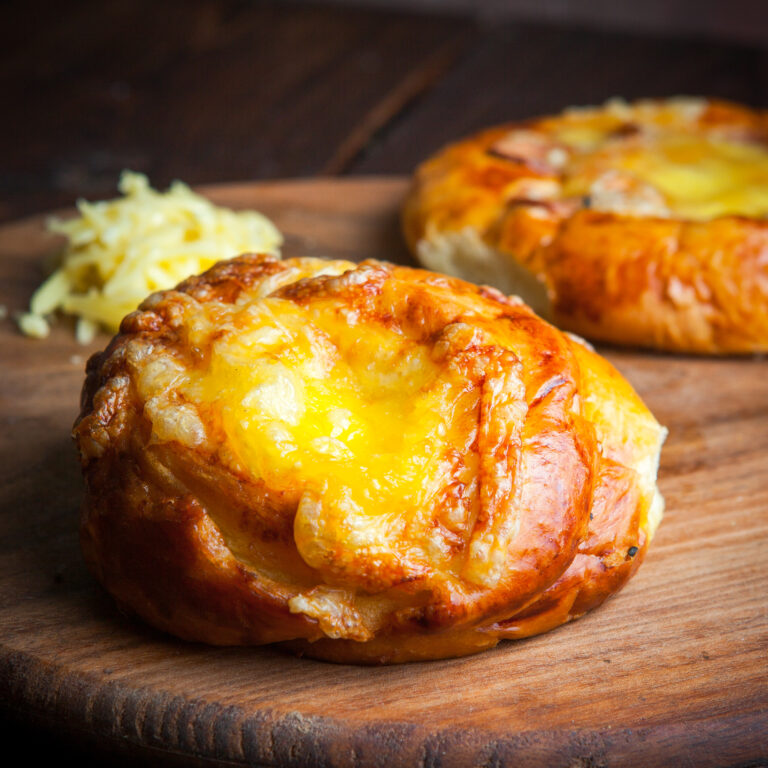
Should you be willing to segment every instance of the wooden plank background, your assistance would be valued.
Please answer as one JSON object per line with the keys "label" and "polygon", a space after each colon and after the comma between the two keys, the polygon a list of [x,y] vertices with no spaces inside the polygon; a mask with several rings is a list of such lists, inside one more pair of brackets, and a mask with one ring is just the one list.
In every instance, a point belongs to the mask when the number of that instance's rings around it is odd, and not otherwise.
{"label": "wooden plank background", "polygon": [[[586,24],[607,29],[644,31],[659,35],[692,35],[720,40],[728,39],[764,44],[768,34],[768,15],[763,0],[648,0],[629,2],[617,2],[613,0],[331,0],[333,4],[443,13],[450,12],[470,15],[485,20],[521,20],[554,22],[561,24]],[[305,0],[305,2],[326,2],[326,0]]]}
{"label": "wooden plank background", "polygon": [[704,94],[740,100],[756,106],[768,106],[768,34],[763,47],[668,35],[661,37],[583,27],[370,10],[325,5],[227,0],[129,0],[84,0],[66,4],[43,0],[14,1],[0,5],[0,81],[5,117],[0,123],[0,221],[70,203],[79,196],[98,198],[113,194],[118,174],[125,167],[147,172],[158,186],[178,177],[195,184],[328,174],[408,173],[415,163],[447,141],[489,123],[561,109],[567,105],[599,102],[616,95],[628,97]]}

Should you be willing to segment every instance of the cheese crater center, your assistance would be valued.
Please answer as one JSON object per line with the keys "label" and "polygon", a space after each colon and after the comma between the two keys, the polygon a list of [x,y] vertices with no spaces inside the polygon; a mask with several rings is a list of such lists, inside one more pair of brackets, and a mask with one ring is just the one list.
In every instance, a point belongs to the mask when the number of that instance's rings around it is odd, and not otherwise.
{"label": "cheese crater center", "polygon": [[[317,298],[306,304],[269,296],[244,306],[216,307],[216,334],[207,339],[209,353],[190,375],[184,390],[189,399],[214,411],[235,461],[273,490],[298,498],[294,540],[303,559],[312,567],[337,569],[340,583],[347,583],[343,553],[365,557],[377,579],[387,579],[387,561],[392,561],[390,570],[419,572],[419,565],[441,553],[427,551],[442,541],[428,535],[440,491],[449,483],[457,452],[468,453],[467,435],[477,418],[477,396],[430,345],[410,338],[395,324],[375,322],[335,299]],[[190,339],[193,346],[206,348],[203,339]],[[367,577],[358,562],[355,571],[363,580]]]}
{"label": "cheese crater center", "polygon": [[581,156],[576,153],[565,181],[565,190],[571,194],[588,194],[595,180],[612,169],[649,185],[660,193],[670,213],[689,220],[704,221],[731,214],[759,218],[768,217],[768,148],[756,142],[736,141],[722,137],[671,132],[659,134],[642,135],[628,140],[608,141],[601,148]]}

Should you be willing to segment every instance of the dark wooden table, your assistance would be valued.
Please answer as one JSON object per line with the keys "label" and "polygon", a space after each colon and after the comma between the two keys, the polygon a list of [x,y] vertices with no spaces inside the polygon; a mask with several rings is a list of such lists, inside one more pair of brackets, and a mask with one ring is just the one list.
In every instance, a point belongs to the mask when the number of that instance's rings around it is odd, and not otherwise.
{"label": "dark wooden table", "polygon": [[422,157],[455,137],[491,123],[557,110],[572,104],[598,103],[612,96],[630,97],[704,94],[740,100],[756,106],[768,105],[768,30],[765,48],[747,47],[705,39],[660,38],[590,29],[509,22],[484,24],[460,17],[413,15],[298,4],[233,0],[88,0],[65,3],[17,0],[0,6],[0,90],[3,107],[0,128],[0,220],[72,203],[79,196],[97,198],[113,194],[118,174],[124,167],[144,171],[160,186],[178,177],[195,184],[328,174],[408,173]]}
{"label": "dark wooden table", "polygon": [[[3,106],[0,127],[0,221],[73,203],[77,197],[100,198],[113,195],[120,170],[127,168],[143,171],[160,187],[178,177],[193,184],[321,175],[408,173],[420,159],[453,138],[492,123],[558,110],[572,104],[599,103],[612,96],[712,95],[768,107],[768,48],[718,41],[519,22],[485,23],[457,15],[423,15],[282,2],[246,2],[242,0],[96,1],[61,3],[34,0],[0,5],[0,90]],[[30,764],[71,757],[83,764],[124,764],[116,757],[94,758],[96,746],[71,744],[11,712],[3,711],[2,725],[7,745],[18,744]]]}

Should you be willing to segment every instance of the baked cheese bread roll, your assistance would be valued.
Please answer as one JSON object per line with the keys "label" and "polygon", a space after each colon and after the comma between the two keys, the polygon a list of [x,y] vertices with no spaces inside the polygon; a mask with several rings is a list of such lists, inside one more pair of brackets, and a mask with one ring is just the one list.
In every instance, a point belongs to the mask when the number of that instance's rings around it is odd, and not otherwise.
{"label": "baked cheese bread roll", "polygon": [[560,326],[595,340],[675,351],[714,354],[768,351],[768,114],[727,103],[695,99],[627,103],[615,101],[599,108],[571,109],[559,115],[490,129],[447,147],[418,168],[403,213],[405,237],[424,266],[523,296],[537,311]]}
{"label": "baked cheese bread roll", "polygon": [[242,256],[148,299],[123,321],[120,334],[89,362],[80,417],[74,429],[87,486],[81,526],[82,550],[91,569],[122,606],[159,628],[184,638],[218,644],[286,643],[302,653],[341,662],[382,663],[462,655],[494,646],[501,638],[533,635],[581,615],[621,587],[641,561],[663,511],[655,477],[664,432],[626,381],[587,345],[544,322],[519,300],[453,278],[385,263]]}

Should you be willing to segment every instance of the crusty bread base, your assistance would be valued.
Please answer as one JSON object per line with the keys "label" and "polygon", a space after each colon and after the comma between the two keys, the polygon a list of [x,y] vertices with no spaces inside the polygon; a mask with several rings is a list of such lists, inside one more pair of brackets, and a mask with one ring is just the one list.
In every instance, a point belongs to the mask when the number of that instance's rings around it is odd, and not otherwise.
{"label": "crusty bread base", "polygon": [[[579,618],[618,592],[639,568],[663,516],[664,500],[656,484],[661,448],[668,430],[647,419],[642,403],[629,385],[606,360],[596,354],[585,341],[573,336],[573,346],[584,377],[584,406],[602,444],[605,454],[625,462],[635,480],[627,487],[620,486],[620,497],[626,504],[626,516],[636,515],[640,546],[635,557],[616,562],[614,552],[607,553],[593,543],[591,551],[580,552],[560,579],[542,595],[512,617],[481,627],[464,627],[433,634],[380,636],[364,643],[323,638],[317,641],[297,640],[281,644],[296,654],[332,662],[377,665],[466,656],[495,647],[501,640],[522,639],[546,632]],[[610,516],[615,510],[595,501],[594,509]],[[595,531],[600,531],[600,515],[596,514]],[[602,488],[609,493],[612,483]],[[638,494],[637,500],[632,500],[632,493]]]}
{"label": "crusty bread base", "polygon": [[548,320],[552,319],[552,308],[545,283],[515,260],[486,244],[474,229],[467,227],[460,231],[434,232],[417,243],[418,258],[428,269],[455,276],[476,284],[493,286],[505,294],[519,297],[541,317]]}

